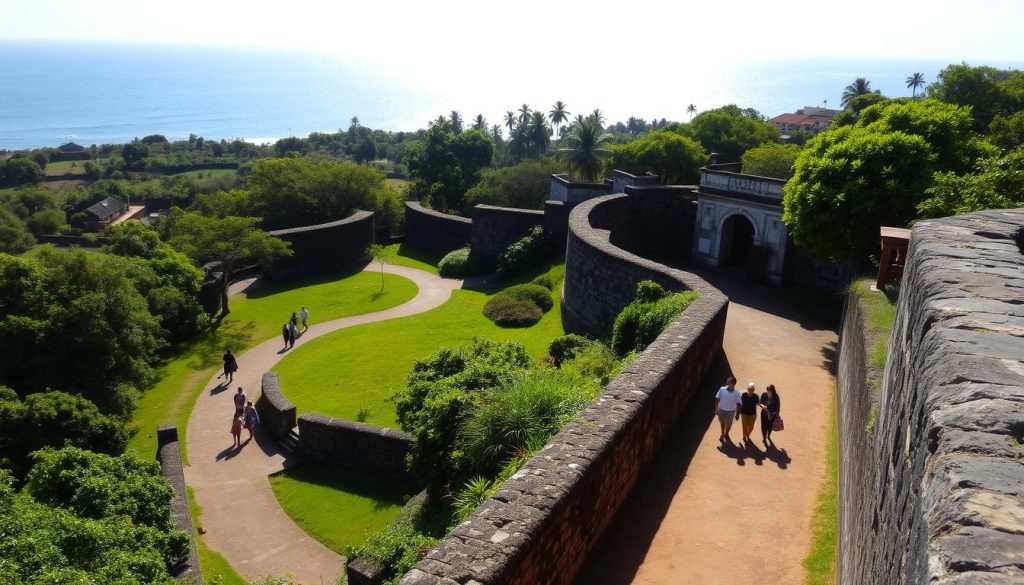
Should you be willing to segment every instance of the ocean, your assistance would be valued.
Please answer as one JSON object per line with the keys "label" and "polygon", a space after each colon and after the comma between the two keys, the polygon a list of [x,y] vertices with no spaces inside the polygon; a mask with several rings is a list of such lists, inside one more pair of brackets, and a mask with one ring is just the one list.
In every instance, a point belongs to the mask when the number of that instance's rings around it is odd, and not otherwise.
{"label": "ocean", "polygon": [[[756,108],[768,117],[812,105],[838,107],[842,89],[856,77],[867,77],[875,88],[890,96],[909,95],[904,80],[909,74],[921,71],[930,82],[949,61],[907,60],[802,59],[723,65],[680,62],[677,70],[657,74],[639,69],[594,81],[549,74],[534,77],[526,72],[501,73],[515,77],[501,79],[486,72],[460,81],[428,82],[406,80],[380,68],[317,55],[266,50],[119,44],[0,42],[0,151],[58,145],[70,140],[84,145],[125,142],[151,134],[162,134],[175,141],[193,133],[210,139],[241,138],[259,143],[347,127],[354,115],[367,127],[411,131],[450,111],[459,110],[467,121],[482,112],[492,123],[500,124],[502,114],[525,103],[546,112],[555,100],[567,101],[573,114],[600,108],[612,123],[632,116],[687,121],[686,106],[693,102],[701,110],[731,103]],[[1011,63],[985,63],[997,66],[1023,66]]]}

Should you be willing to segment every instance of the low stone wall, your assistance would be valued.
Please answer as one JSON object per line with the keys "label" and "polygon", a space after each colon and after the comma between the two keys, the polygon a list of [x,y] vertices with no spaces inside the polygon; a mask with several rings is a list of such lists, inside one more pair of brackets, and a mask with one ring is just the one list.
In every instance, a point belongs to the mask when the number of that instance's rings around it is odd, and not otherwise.
{"label": "low stone wall", "polygon": [[405,459],[413,439],[408,433],[358,422],[334,418],[318,414],[303,414],[298,418],[299,436],[299,449],[303,455],[320,462],[382,476],[412,480],[405,467]]}
{"label": "low stone wall", "polygon": [[611,234],[611,242],[615,245],[646,258],[676,261],[688,258],[692,249],[693,235],[697,214],[696,186],[631,186],[626,188],[625,208]]}
{"label": "low stone wall", "polygon": [[486,205],[476,205],[472,211],[471,256],[488,265],[495,263],[499,255],[511,244],[525,236],[532,227],[545,224],[544,211],[501,207]]}
{"label": "low stone wall", "polygon": [[275,278],[285,278],[300,275],[339,271],[347,269],[367,259],[367,250],[375,241],[375,223],[373,211],[356,211],[353,215],[342,220],[328,223],[267,232],[290,243],[293,254],[274,262],[271,266],[266,268],[266,275]]}
{"label": "low stone wall", "polygon": [[[1024,210],[995,210],[918,223],[913,229],[885,373],[877,424],[868,448],[861,453],[872,473],[870,491],[859,495],[859,503],[843,511],[843,539],[860,539],[840,546],[843,583],[887,584],[892,583],[1024,583],[1024,452],[1020,447],[1024,431],[1024,257],[1018,241],[1024,228]],[[842,352],[857,352],[856,343],[846,341]]]}
{"label": "low stone wall", "polygon": [[296,416],[297,412],[295,406],[282,394],[278,374],[271,372],[263,373],[261,384],[261,395],[257,401],[256,407],[260,417],[261,425],[265,426],[278,439],[285,437],[297,424]]}
{"label": "low stone wall", "polygon": [[444,214],[424,207],[417,201],[408,201],[405,205],[405,233],[407,242],[419,249],[438,256],[442,256],[452,251],[469,245],[471,240],[472,221],[468,218]]}
{"label": "low stone wall", "polygon": [[[591,226],[589,217],[615,198],[611,196],[584,203],[573,211],[570,222],[570,244],[566,267],[565,302],[580,309],[600,305],[592,300],[623,286],[632,297],[633,277],[655,277],[675,289],[694,288],[702,295],[594,400],[513,476],[401,580],[402,585],[433,585],[461,583],[498,584],[569,584],[645,470],[707,372],[720,355],[728,302],[725,296],[696,276],[650,262],[609,244],[606,233]],[[591,272],[607,263],[629,273],[587,290],[580,285],[591,280]]]}
{"label": "low stone wall", "polygon": [[191,540],[190,554],[188,559],[172,569],[172,575],[179,580],[198,583],[202,583],[202,576],[198,559],[196,537],[188,504],[177,430],[175,426],[160,426],[157,430],[158,446],[157,459],[160,464],[162,474],[175,490],[171,506],[172,519],[175,529],[185,532]]}

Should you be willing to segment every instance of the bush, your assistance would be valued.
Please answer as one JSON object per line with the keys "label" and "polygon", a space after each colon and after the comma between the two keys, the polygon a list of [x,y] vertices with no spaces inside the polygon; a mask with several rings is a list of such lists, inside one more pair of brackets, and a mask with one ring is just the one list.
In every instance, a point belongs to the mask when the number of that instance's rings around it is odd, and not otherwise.
{"label": "bush", "polygon": [[552,358],[553,362],[557,366],[564,362],[572,359],[581,351],[594,343],[585,337],[575,334],[568,334],[555,338],[549,345],[548,353]]}
{"label": "bush", "polygon": [[550,290],[540,285],[534,284],[519,284],[507,288],[502,291],[502,294],[507,294],[518,300],[531,301],[544,312],[548,311],[553,307],[553,302]]}
{"label": "bush", "polygon": [[483,309],[483,314],[497,325],[504,327],[525,327],[533,325],[541,319],[543,312],[534,302],[517,298],[502,291],[489,299]]}
{"label": "bush", "polygon": [[667,293],[663,287],[651,281],[643,281],[638,283],[634,301],[625,307],[616,318],[613,328],[612,341],[612,350],[620,357],[634,351],[640,352],[655,339],[667,325],[687,308],[698,296],[697,292],[689,291],[673,294]]}
{"label": "bush", "polygon": [[608,346],[599,342],[594,342],[582,349],[573,357],[561,365],[561,369],[585,379],[592,380],[600,387],[604,387],[627,365],[635,358],[635,354],[629,354],[619,360]]}
{"label": "bush", "polygon": [[537,277],[531,281],[531,284],[542,286],[550,291],[554,290],[555,283],[549,274],[545,274]]}
{"label": "bush", "polygon": [[448,278],[461,278],[481,273],[481,268],[478,262],[470,258],[470,249],[468,246],[450,252],[439,261],[438,266],[440,276]]}
{"label": "bush", "polygon": [[548,244],[541,226],[534,226],[526,236],[510,245],[499,256],[497,263],[497,273],[502,276],[510,276],[521,272],[526,269],[543,261],[548,251]]}
{"label": "bush", "polygon": [[366,544],[360,547],[347,547],[346,556],[349,560],[358,556],[385,568],[386,578],[382,585],[393,585],[435,546],[438,539],[417,532],[411,524],[406,522],[400,522],[394,524],[384,531],[369,538]]}

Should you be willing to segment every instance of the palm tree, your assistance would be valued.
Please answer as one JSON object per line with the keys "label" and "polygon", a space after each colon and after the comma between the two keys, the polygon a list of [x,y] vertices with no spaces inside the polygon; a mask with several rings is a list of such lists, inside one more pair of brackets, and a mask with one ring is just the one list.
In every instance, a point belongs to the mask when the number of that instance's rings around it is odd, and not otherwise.
{"label": "palm tree", "polygon": [[692,121],[693,116],[696,112],[697,111],[697,107],[693,104],[692,103],[687,106],[686,110],[689,115],[689,119]]}
{"label": "palm tree", "polygon": [[562,124],[568,120],[571,113],[567,110],[567,106],[561,101],[556,101],[552,109],[549,113],[549,118],[552,124],[556,126],[555,136],[559,136],[559,130]]}
{"label": "palm tree", "polygon": [[463,120],[461,114],[457,111],[453,110],[450,114],[450,121],[454,131],[457,134],[462,132],[463,126]]}
{"label": "palm tree", "polygon": [[870,82],[862,77],[854,80],[855,81],[846,87],[842,95],[841,105],[845,108],[854,98],[871,93]]}
{"label": "palm tree", "polygon": [[517,120],[515,112],[511,111],[507,111],[505,115],[504,120],[505,126],[509,129],[510,133],[514,130]]}
{"label": "palm tree", "polygon": [[531,151],[534,156],[538,156],[545,153],[550,143],[551,130],[544,115],[541,111],[535,111],[531,115],[527,131],[527,136]]}
{"label": "palm tree", "polygon": [[491,126],[491,136],[496,146],[502,142],[503,136],[502,130],[500,125],[495,124]]}
{"label": "palm tree", "polygon": [[488,128],[488,124],[482,114],[478,114],[474,119],[473,124],[473,128],[481,131],[486,132]]}
{"label": "palm tree", "polygon": [[599,109],[595,108],[589,116],[594,119],[598,124],[598,125],[603,127],[604,121],[605,123],[605,118],[603,114]]}
{"label": "palm tree", "polygon": [[908,88],[912,89],[912,97],[916,97],[916,91],[921,88],[924,87],[925,83],[924,75],[921,73],[915,73],[906,78],[906,83]]}
{"label": "palm tree", "polygon": [[520,121],[525,123],[529,120],[532,110],[528,105],[524,103],[518,111],[520,112]]}
{"label": "palm tree", "polygon": [[604,131],[595,115],[581,120],[579,124],[574,125],[569,133],[563,140],[563,147],[559,149],[559,153],[567,162],[570,168],[583,182],[596,182],[602,170],[603,164],[601,159],[609,155],[611,151],[604,147],[613,137]]}

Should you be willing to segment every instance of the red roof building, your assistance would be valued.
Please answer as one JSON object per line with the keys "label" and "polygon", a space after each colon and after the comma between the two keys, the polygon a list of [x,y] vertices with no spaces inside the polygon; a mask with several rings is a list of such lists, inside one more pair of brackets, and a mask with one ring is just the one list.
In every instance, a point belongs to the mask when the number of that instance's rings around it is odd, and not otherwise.
{"label": "red roof building", "polygon": [[785,113],[768,120],[768,122],[779,128],[781,132],[786,133],[798,130],[803,130],[814,133],[818,132],[828,127],[839,111],[814,107],[805,107],[794,113]]}

